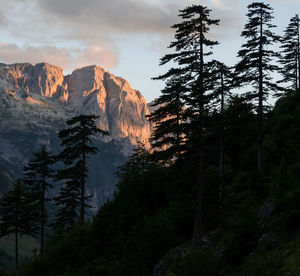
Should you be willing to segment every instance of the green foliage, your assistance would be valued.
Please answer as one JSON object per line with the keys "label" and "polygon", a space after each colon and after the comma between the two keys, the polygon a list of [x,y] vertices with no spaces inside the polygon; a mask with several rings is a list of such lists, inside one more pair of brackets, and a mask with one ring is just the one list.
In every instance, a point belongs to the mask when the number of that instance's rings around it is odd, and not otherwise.
{"label": "green foliage", "polygon": [[249,255],[244,264],[242,270],[245,275],[253,276],[256,275],[260,276],[269,275],[279,275],[298,275],[300,272],[300,263],[299,259],[300,249],[299,237],[295,237],[290,241],[284,240],[278,245],[274,248],[260,248],[256,250],[253,254]]}
{"label": "green foliage", "polygon": [[270,49],[273,44],[279,42],[279,37],[272,31],[276,26],[271,23],[273,18],[273,10],[271,6],[262,2],[252,2],[248,7],[248,11],[247,15],[248,19],[241,36],[248,40],[242,45],[242,49],[237,53],[240,60],[236,66],[236,82],[239,86],[244,85],[251,85],[253,89],[246,94],[246,97],[250,100],[255,99],[266,100],[268,97],[268,93],[272,91],[277,93],[279,87],[273,82],[270,73],[279,71],[279,67],[272,62],[275,57],[279,57],[278,53]]}
{"label": "green foliage", "polygon": [[12,175],[6,169],[0,165],[0,194],[3,194],[8,192],[9,188],[13,183],[14,179]]}
{"label": "green foliage", "polygon": [[187,125],[185,122],[185,115],[184,98],[186,91],[187,93],[186,81],[178,76],[172,76],[166,83],[166,87],[162,90],[162,94],[151,106],[157,109],[148,117],[154,126],[154,132],[151,138],[152,143],[152,147],[156,149],[156,157],[164,162],[171,162],[180,157],[181,154],[185,151],[184,140]]}
{"label": "green foliage", "polygon": [[273,117],[270,123],[271,127],[270,135],[267,138],[266,145],[268,152],[268,156],[270,159],[269,167],[270,175],[270,188],[273,193],[278,206],[277,211],[277,218],[280,222],[281,227],[285,226],[288,231],[292,230],[294,231],[299,228],[300,208],[299,200],[300,192],[299,186],[300,168],[300,150],[298,145],[300,134],[300,128],[299,124],[300,116],[300,101],[299,90],[289,93],[278,101],[273,112]]}
{"label": "green foliage", "polygon": [[29,202],[27,199],[27,195],[26,191],[22,182],[18,178],[8,192],[7,194],[1,196],[0,201],[0,238],[13,234],[15,238],[15,265],[16,273],[18,272],[19,260],[19,236],[29,234],[29,235],[35,231],[30,222],[30,211]]}
{"label": "green foliage", "polygon": [[291,90],[295,90],[300,87],[300,39],[299,41],[300,33],[300,19],[298,14],[290,19],[290,22],[285,31],[284,35],[282,41],[281,49],[282,47],[280,63],[282,64],[281,72],[283,79],[279,81],[280,83],[284,82],[290,84],[288,87]]}
{"label": "green foliage", "polygon": [[8,275],[4,269],[0,266],[0,276],[8,276]]}
{"label": "green foliage", "polygon": [[61,144],[64,148],[56,158],[56,159],[64,164],[64,168],[59,170],[55,176],[55,181],[59,181],[61,184],[59,195],[55,199],[58,210],[56,214],[56,219],[53,225],[56,228],[69,229],[79,220],[83,223],[85,214],[85,208],[89,208],[91,207],[87,202],[91,197],[90,195],[86,195],[86,183],[88,169],[87,164],[87,160],[89,156],[97,153],[98,149],[93,144],[92,137],[97,134],[106,135],[109,133],[96,127],[96,122],[97,116],[93,115],[80,115],[70,119],[66,122],[68,127],[59,132],[59,137],[61,140]]}
{"label": "green foliage", "polygon": [[187,253],[181,257],[177,257],[175,264],[173,264],[168,275],[181,276],[196,276],[200,275],[207,276],[219,275],[218,271],[219,261],[215,251],[211,249],[207,248],[203,248],[189,248]]}
{"label": "green foliage", "polygon": [[48,216],[46,208],[46,202],[52,200],[45,194],[49,193],[50,188],[53,188],[52,184],[49,183],[49,179],[53,178],[53,170],[51,167],[55,162],[51,152],[47,150],[45,146],[42,146],[38,151],[34,153],[32,158],[24,168],[24,174],[23,181],[26,185],[28,206],[29,207],[27,211],[29,212],[31,226],[36,232],[40,231],[40,253],[42,258],[43,254],[45,230],[45,226],[48,221]]}
{"label": "green foliage", "polygon": [[31,229],[28,223],[28,203],[26,199],[26,193],[23,185],[21,181],[17,179],[7,194],[1,196],[0,201],[0,237],[2,237],[13,233],[17,235],[20,234],[24,234],[31,233]]}
{"label": "green foliage", "polygon": [[[1,238],[0,247],[0,267],[2,263],[4,269],[5,268],[8,271],[13,271],[15,267],[15,236],[12,234],[5,237]],[[38,251],[39,246],[39,242],[33,237],[27,235],[23,235],[19,237],[19,256],[21,264],[23,262],[22,261],[30,259],[34,256],[34,253]]]}

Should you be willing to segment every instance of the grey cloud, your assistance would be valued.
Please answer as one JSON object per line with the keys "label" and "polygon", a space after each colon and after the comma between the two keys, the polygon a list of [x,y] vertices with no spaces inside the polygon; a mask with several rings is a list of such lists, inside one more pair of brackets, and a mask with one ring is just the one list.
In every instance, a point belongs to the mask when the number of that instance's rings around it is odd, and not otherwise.
{"label": "grey cloud", "polygon": [[7,25],[8,21],[8,19],[3,11],[4,10],[0,10],[0,27],[3,27]]}
{"label": "grey cloud", "polygon": [[46,62],[57,65],[64,68],[70,64],[71,60],[71,56],[66,49],[59,49],[55,47],[50,46],[34,47],[28,44],[26,44],[22,47],[15,44],[0,43],[0,60],[6,63],[25,62],[29,62],[34,64],[41,62]]}
{"label": "grey cloud", "polygon": [[34,64],[41,62],[46,62],[51,64],[56,65],[66,70],[71,70],[78,67],[90,64],[98,64],[106,68],[110,68],[116,65],[117,61],[117,55],[114,53],[112,53],[106,49],[98,46],[93,46],[82,49],[75,48],[71,49],[63,48],[58,48],[48,45],[37,47],[26,44],[22,47],[15,44],[0,43],[0,61],[6,63],[28,62]]}
{"label": "grey cloud", "polygon": [[240,1],[238,0],[211,0],[211,3],[214,5],[224,9],[228,9],[237,8],[239,5]]}
{"label": "grey cloud", "polygon": [[176,22],[177,15],[180,4],[170,4],[171,0],[165,3],[161,2],[160,5],[156,4],[150,4],[152,1],[132,0],[112,0],[108,1],[90,0],[67,0],[63,1],[59,0],[41,0],[36,2],[45,14],[52,16],[61,23],[68,24],[85,26],[98,31],[99,33],[104,32],[112,32],[117,33],[130,32],[128,33],[137,32],[169,32],[169,26]]}
{"label": "grey cloud", "polygon": [[[108,68],[114,67],[118,62],[118,52],[114,42],[122,36],[142,34],[154,39],[149,39],[149,44],[154,43],[158,33],[163,44],[167,44],[172,35],[171,25],[179,21],[178,10],[189,4],[198,4],[198,0],[102,0],[0,0],[0,6],[9,21],[5,28],[10,37],[15,37],[19,43],[25,40],[28,44],[22,47],[16,45],[0,44],[0,59],[6,62],[15,62],[28,61],[32,63],[46,61],[61,66],[66,69],[81,65],[96,63]],[[221,19],[221,26],[212,32],[216,39],[230,37],[233,31],[239,28],[239,18],[236,13],[227,11],[229,6],[233,10],[229,4],[237,0],[227,0],[226,9],[221,5],[212,5],[212,0],[206,0],[206,4],[213,7],[213,17]],[[77,47],[75,50],[70,47]]]}
{"label": "grey cloud", "polygon": [[300,3],[299,0],[273,0],[271,1],[282,3],[288,3],[286,2],[291,3],[295,3],[299,4],[300,7]]}
{"label": "grey cloud", "polygon": [[[0,0],[0,5],[5,11],[12,22],[12,27],[17,35],[22,36],[22,32],[28,34],[32,37],[39,35],[44,43],[48,43],[44,37],[49,36],[57,40],[57,38],[89,41],[89,43],[98,42],[104,36],[109,36],[127,33],[169,34],[172,32],[170,26],[178,22],[178,10],[190,4],[198,4],[199,1],[193,0],[113,0],[106,1],[102,0],[12,0]],[[224,22],[234,22],[236,18],[236,14],[231,12],[231,18],[229,18],[228,9],[235,10],[238,0],[202,0],[203,3],[213,7],[213,11],[222,19],[222,29],[228,28],[228,24],[225,25]]]}
{"label": "grey cloud", "polygon": [[242,14],[240,13],[240,9],[229,8],[231,7],[229,6],[228,5],[226,9],[218,8],[214,8],[212,11],[212,17],[220,20],[219,26],[213,28],[212,31],[212,35],[213,35],[215,39],[221,40],[226,39],[232,39],[233,36],[239,35],[243,27],[242,22]]}
{"label": "grey cloud", "polygon": [[[159,34],[164,36],[169,35],[172,31],[170,26],[179,21],[178,14],[178,10],[183,8],[189,4],[195,4],[199,1],[191,0],[172,0],[168,1],[158,0],[112,0],[108,1],[90,0],[36,0],[36,3],[44,14],[44,16],[50,18],[58,24],[65,28],[70,30],[69,35],[73,37],[79,37],[83,39],[90,39],[90,43],[99,40],[101,35],[115,35],[127,33],[138,33]],[[218,28],[222,30],[222,39],[228,33],[229,38],[233,32],[240,31],[240,17],[238,14],[238,0],[207,0],[205,4],[213,7],[213,15],[221,19],[221,26]],[[216,32],[216,36],[218,36],[221,32]]]}

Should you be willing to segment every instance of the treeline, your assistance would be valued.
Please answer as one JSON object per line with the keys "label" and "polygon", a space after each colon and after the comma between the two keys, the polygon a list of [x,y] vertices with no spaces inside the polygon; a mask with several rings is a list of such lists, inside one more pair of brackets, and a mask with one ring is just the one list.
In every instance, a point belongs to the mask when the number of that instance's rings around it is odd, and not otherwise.
{"label": "treeline", "polygon": [[[107,135],[109,133],[96,127],[96,122],[97,116],[93,115],[80,115],[66,121],[67,128],[60,131],[58,135],[61,141],[62,150],[59,154],[55,155],[43,145],[37,152],[33,153],[33,157],[23,169],[23,178],[17,179],[7,194],[1,197],[0,202],[0,238],[14,233],[15,239],[15,253],[16,275],[18,272],[19,265],[18,242],[20,235],[27,235],[40,236],[40,248],[39,257],[42,264],[43,261],[45,226],[49,226],[56,231],[59,229],[61,231],[71,229],[75,224],[84,222],[85,208],[92,207],[87,203],[93,195],[87,195],[85,187],[88,170],[86,162],[87,158],[92,154],[96,154],[98,149],[93,146],[92,140],[96,134]],[[53,221],[49,222],[49,210],[50,200],[55,207],[55,217]],[[53,183],[59,184],[60,188],[57,196],[49,197],[50,195],[58,193],[49,191],[53,188]]]}
{"label": "treeline", "polygon": [[[171,68],[164,74],[155,79],[166,80],[166,87],[162,90],[162,94],[152,105],[158,108],[151,114],[150,119],[156,126],[152,138],[154,154],[162,164],[167,164],[174,166],[182,162],[195,162],[194,174],[191,178],[196,185],[195,191],[196,205],[194,223],[193,244],[200,242],[204,229],[203,210],[205,198],[205,163],[209,164],[206,157],[207,138],[214,133],[219,137],[219,210],[222,215],[223,190],[225,161],[224,154],[225,124],[224,107],[227,97],[235,98],[231,89],[240,89],[239,95],[243,103],[255,114],[256,126],[253,131],[257,145],[257,172],[255,180],[257,195],[263,197],[267,191],[264,175],[263,156],[263,142],[265,134],[264,122],[269,106],[264,103],[272,96],[279,97],[290,91],[295,90],[300,87],[300,47],[299,32],[300,20],[298,14],[292,18],[282,38],[272,31],[276,26],[272,24],[273,10],[270,5],[260,2],[254,2],[248,6],[248,20],[241,35],[246,40],[237,54],[239,61],[232,69],[219,61],[208,58],[213,54],[213,47],[220,43],[209,39],[210,28],[219,24],[219,20],[211,19],[210,14],[211,10],[201,5],[194,5],[180,11],[181,23],[172,26],[175,30],[175,38],[169,47],[174,52],[164,56],[161,60],[161,66],[169,63],[177,65]],[[272,46],[277,43],[281,43],[282,53],[272,50]],[[274,73],[282,74],[282,80],[275,81],[272,77]],[[280,86],[284,82],[284,87]]]}
{"label": "treeline", "polygon": [[[257,128],[257,118],[250,104],[245,103],[243,98],[236,96],[229,98],[224,109],[224,156],[223,191],[222,210],[219,206],[219,146],[218,131],[212,131],[205,136],[205,153],[203,199],[203,230],[199,243],[192,245],[196,199],[195,194],[197,188],[194,179],[198,176],[193,159],[185,159],[175,164],[165,166],[153,159],[153,155],[142,147],[138,147],[130,157],[129,161],[117,171],[120,178],[114,199],[104,204],[90,223],[78,224],[67,232],[57,232],[47,241],[42,266],[38,255],[21,267],[20,275],[99,275],[192,275],[284,275],[288,272],[295,276],[299,271],[299,251],[300,247],[299,230],[300,213],[299,192],[300,150],[298,146],[300,131],[299,123],[300,115],[300,89],[282,97],[276,104],[275,108],[267,112],[265,120],[264,163],[264,180],[265,190],[263,195],[257,185],[256,155],[257,151],[257,140],[254,132]],[[218,120],[217,114],[212,120]]]}
{"label": "treeline", "polygon": [[[120,179],[113,199],[102,206],[91,223],[80,223],[68,228],[67,232],[57,232],[47,243],[42,265],[40,255],[22,266],[21,275],[246,275],[299,275],[299,252],[300,248],[299,229],[300,214],[299,193],[300,152],[298,146],[300,134],[300,61],[299,32],[300,20],[298,14],[292,18],[282,38],[274,33],[272,9],[269,4],[254,2],[248,6],[248,20],[241,35],[246,40],[237,54],[239,62],[232,68],[210,57],[218,42],[210,40],[210,28],[219,25],[219,20],[210,18],[211,9],[200,5],[192,5],[180,11],[181,22],[173,26],[175,37],[169,48],[174,51],[161,59],[161,65],[171,64],[171,68],[163,75],[156,77],[166,83],[161,95],[152,105],[157,109],[148,117],[155,128],[151,139],[152,147],[150,151],[139,145],[124,166],[120,167],[117,173]],[[265,103],[273,96],[278,97],[274,109]],[[79,221],[83,221],[79,207],[75,212]],[[277,42],[280,46],[281,53],[271,49]],[[69,215],[66,210],[60,213],[67,219]],[[273,79],[274,74],[283,77],[278,80]],[[68,191],[74,190],[72,185]]]}

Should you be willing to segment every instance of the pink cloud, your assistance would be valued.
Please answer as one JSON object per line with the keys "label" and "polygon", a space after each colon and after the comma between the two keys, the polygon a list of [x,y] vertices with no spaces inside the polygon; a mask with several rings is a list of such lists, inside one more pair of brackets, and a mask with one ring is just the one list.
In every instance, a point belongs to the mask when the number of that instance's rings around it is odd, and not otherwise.
{"label": "pink cloud", "polygon": [[116,52],[115,51],[108,48],[102,47],[103,46],[94,45],[79,51],[78,52],[75,62],[76,67],[80,67],[93,64],[97,64],[105,68],[112,68],[116,66],[118,62],[118,56]]}
{"label": "pink cloud", "polygon": [[0,43],[0,60],[5,63],[15,63],[26,62],[34,64],[42,62],[46,62],[60,67],[66,70],[72,70],[76,67],[80,67],[86,65],[97,64],[106,68],[111,68],[116,66],[118,60],[117,58],[117,54],[110,51],[110,50],[96,46],[88,47],[83,49],[73,48],[69,49],[65,48],[58,48],[51,46],[46,45],[46,46],[35,47],[28,44],[26,44],[22,47],[15,44]]}

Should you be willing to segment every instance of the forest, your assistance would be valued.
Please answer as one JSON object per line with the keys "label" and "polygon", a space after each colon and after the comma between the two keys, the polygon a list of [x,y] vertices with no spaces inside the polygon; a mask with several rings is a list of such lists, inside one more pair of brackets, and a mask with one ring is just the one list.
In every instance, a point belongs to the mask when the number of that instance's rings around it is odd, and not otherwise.
{"label": "forest", "polygon": [[[82,115],[67,120],[67,128],[58,132],[62,149],[60,153],[52,153],[45,147],[34,153],[29,163],[24,167],[23,178],[16,180],[9,192],[0,199],[0,236],[15,235],[15,273],[0,271],[0,275],[95,275],[130,276],[267,275],[300,275],[300,150],[299,146],[300,128],[300,19],[297,14],[290,19],[282,35],[277,35],[271,6],[262,2],[254,2],[248,6],[247,21],[241,34],[244,42],[237,54],[238,62],[232,67],[212,58],[214,48],[220,42],[211,40],[210,31],[223,23],[211,17],[211,9],[201,5],[189,6],[179,12],[179,23],[172,26],[175,36],[169,47],[170,52],[161,58],[160,66],[169,66],[165,73],[153,78],[165,81],[165,87],[153,104],[154,110],[148,117],[153,126],[150,150],[140,144],[116,173],[119,179],[113,199],[106,202],[93,217],[89,215],[90,197],[84,189],[89,172],[86,160],[98,150],[92,143],[94,135],[110,135],[95,126],[95,115]],[[37,253],[29,259],[18,262],[18,238],[23,235],[38,237],[40,245]],[[53,204],[56,213],[50,214],[48,210]],[[51,191],[55,185],[61,187],[57,193]],[[275,101],[274,106],[269,104],[271,98]]]}

